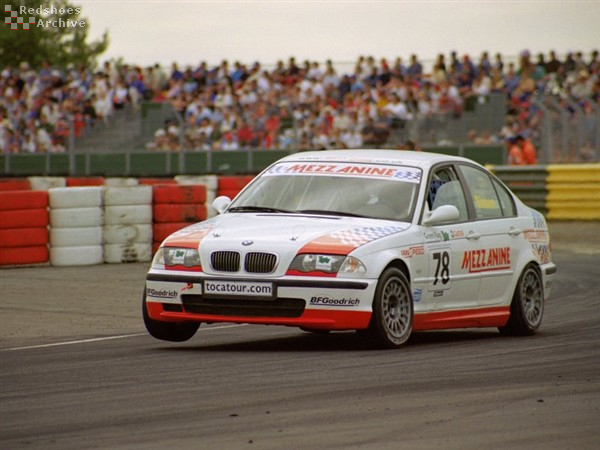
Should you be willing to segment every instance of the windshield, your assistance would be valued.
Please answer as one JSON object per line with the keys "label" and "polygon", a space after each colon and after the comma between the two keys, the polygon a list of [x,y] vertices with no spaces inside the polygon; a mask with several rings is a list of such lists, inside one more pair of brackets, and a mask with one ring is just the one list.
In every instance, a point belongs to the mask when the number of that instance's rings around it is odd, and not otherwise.
{"label": "windshield", "polygon": [[228,208],[228,212],[283,212],[345,215],[404,221],[411,221],[422,172],[418,168],[376,164],[352,163],[299,163],[283,162],[273,166],[254,181]]}

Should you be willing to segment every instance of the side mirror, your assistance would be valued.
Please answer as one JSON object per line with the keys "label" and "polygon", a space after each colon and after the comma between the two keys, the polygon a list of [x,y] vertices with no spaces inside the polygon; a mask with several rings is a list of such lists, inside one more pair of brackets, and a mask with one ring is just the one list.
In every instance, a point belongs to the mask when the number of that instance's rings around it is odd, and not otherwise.
{"label": "side mirror", "polygon": [[451,205],[443,205],[428,213],[427,214],[423,221],[423,225],[428,226],[454,221],[458,219],[460,215],[459,211],[455,206]]}
{"label": "side mirror", "polygon": [[225,196],[219,196],[213,201],[212,206],[217,212],[218,214],[222,214],[227,208],[231,203],[231,199],[229,197]]}

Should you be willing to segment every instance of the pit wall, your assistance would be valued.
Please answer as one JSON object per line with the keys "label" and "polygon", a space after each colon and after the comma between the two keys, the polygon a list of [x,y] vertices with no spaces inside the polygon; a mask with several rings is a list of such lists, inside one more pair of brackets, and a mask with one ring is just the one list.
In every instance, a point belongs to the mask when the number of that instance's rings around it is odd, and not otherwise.
{"label": "pit wall", "polygon": [[[204,220],[217,214],[210,206],[217,196],[226,195],[232,198],[252,179],[253,175],[212,176],[180,175],[172,178],[46,177],[11,178],[0,179],[0,267],[45,264],[63,266],[150,261],[160,242],[170,234],[192,223]],[[487,166],[527,204],[541,211],[548,220],[579,220],[600,221],[600,164],[513,167],[509,166]]]}

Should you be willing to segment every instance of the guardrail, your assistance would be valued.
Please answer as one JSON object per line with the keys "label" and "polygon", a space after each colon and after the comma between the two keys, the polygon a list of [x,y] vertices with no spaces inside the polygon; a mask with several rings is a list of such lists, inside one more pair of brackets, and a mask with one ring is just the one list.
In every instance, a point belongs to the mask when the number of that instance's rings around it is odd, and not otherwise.
{"label": "guardrail", "polygon": [[[180,174],[214,174],[218,175],[249,174],[257,174],[273,162],[289,154],[296,153],[296,150],[245,150],[241,151],[211,151],[205,152],[184,151],[176,152],[154,151],[112,153],[75,153],[53,154],[8,154],[0,155],[0,175],[7,176],[121,176],[172,176]],[[456,156],[463,156],[484,164],[505,164],[505,148],[500,145],[483,146],[471,145],[437,146],[424,147],[424,151]]]}

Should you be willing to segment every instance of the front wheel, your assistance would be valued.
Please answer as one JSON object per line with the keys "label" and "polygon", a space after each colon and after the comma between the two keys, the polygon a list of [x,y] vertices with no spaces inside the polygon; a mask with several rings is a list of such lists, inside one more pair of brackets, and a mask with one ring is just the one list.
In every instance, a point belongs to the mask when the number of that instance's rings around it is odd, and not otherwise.
{"label": "front wheel", "polygon": [[373,310],[369,327],[365,332],[376,346],[386,348],[398,348],[408,340],[412,332],[413,314],[413,302],[409,283],[404,273],[397,268],[391,267],[384,271],[378,282],[373,303]]}
{"label": "front wheel", "polygon": [[526,336],[533,335],[540,326],[542,319],[544,307],[544,296],[542,279],[538,268],[533,264],[529,264],[524,270],[519,279],[513,297],[510,308],[510,316],[506,325],[498,329],[503,335],[522,336]]}
{"label": "front wheel", "polygon": [[151,319],[148,314],[147,307],[146,296],[144,292],[142,306],[143,318],[145,326],[150,335],[157,339],[172,342],[183,342],[188,340],[194,336],[200,325],[199,323],[189,322],[164,322]]}

